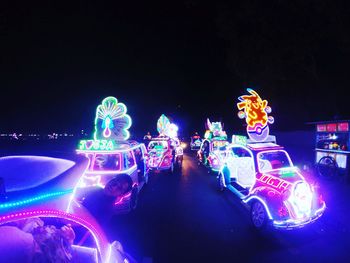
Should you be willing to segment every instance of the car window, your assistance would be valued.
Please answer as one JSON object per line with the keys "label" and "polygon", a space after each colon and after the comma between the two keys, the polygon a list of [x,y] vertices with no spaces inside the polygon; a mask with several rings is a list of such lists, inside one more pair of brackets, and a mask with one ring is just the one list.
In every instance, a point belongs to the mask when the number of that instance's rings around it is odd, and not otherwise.
{"label": "car window", "polygon": [[280,169],[285,168],[292,167],[292,164],[288,155],[286,151],[281,150],[277,150],[279,151],[266,151],[258,153],[257,157],[258,159],[259,170],[262,172],[266,172],[270,170]]}
{"label": "car window", "polygon": [[251,153],[246,149],[242,147],[233,147],[232,150],[233,156],[236,157],[252,157]]}
{"label": "car window", "polygon": [[143,157],[142,151],[140,147],[139,147],[135,149],[134,148],[134,153],[136,161],[137,162],[139,162]]}
{"label": "car window", "polygon": [[148,149],[151,150],[155,149],[166,150],[168,149],[168,143],[165,141],[151,141],[148,146]]}
{"label": "car window", "polygon": [[90,170],[94,171],[111,170],[120,170],[121,168],[121,157],[119,153],[115,154],[96,154],[93,162],[91,162],[90,169]]}
{"label": "car window", "polygon": [[124,156],[124,161],[125,159],[124,164],[126,169],[127,169],[135,165],[135,161],[134,157],[132,153],[132,151],[129,151],[125,153]]}
{"label": "car window", "polygon": [[213,141],[213,150],[218,150],[223,147],[227,145],[229,143],[226,141]]}

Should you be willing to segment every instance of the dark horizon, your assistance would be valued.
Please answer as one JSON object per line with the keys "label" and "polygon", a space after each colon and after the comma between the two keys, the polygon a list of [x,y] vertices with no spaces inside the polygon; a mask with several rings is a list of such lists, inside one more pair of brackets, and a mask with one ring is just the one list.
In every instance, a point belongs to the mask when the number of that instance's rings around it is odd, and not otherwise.
{"label": "dark horizon", "polygon": [[349,77],[347,64],[350,58],[349,51],[350,34],[347,30],[349,3],[326,1],[320,3],[316,1],[293,3],[284,3],[277,1],[269,3],[253,2],[208,4],[193,0],[178,2],[172,5],[162,2],[157,4],[143,3],[138,4],[118,3],[96,6],[71,4],[67,6],[46,3],[36,6],[31,3],[4,7],[1,13],[1,47],[4,52],[0,66],[1,72],[0,85],[2,89],[1,101],[0,132],[17,130],[47,132],[58,130],[76,131],[92,128],[95,108],[105,96],[114,96],[128,106],[128,111],[134,122],[130,130],[139,133],[156,130],[156,120],[163,113],[171,117],[184,133],[204,130],[204,123],[207,117],[214,121],[222,120],[229,130],[244,130],[244,122],[237,117],[236,99],[250,87],[256,89],[262,98],[269,101],[275,121],[271,130],[286,130],[309,129],[305,122],[350,118],[346,93]]}

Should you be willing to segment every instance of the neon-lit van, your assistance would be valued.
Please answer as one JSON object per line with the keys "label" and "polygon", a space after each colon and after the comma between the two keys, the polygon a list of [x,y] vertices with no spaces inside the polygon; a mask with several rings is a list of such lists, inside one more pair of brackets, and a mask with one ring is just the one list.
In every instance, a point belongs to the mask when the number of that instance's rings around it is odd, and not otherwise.
{"label": "neon-lit van", "polygon": [[120,213],[129,212],[137,207],[137,203],[138,195],[144,184],[148,183],[148,171],[145,158],[146,153],[146,149],[143,143],[139,143],[135,141],[123,141],[119,142],[111,140],[81,140],[77,153],[85,155],[88,159],[89,163],[85,171],[78,184],[76,191],[76,199],[82,201],[96,189],[102,189],[105,195],[112,198],[113,208],[115,212]]}

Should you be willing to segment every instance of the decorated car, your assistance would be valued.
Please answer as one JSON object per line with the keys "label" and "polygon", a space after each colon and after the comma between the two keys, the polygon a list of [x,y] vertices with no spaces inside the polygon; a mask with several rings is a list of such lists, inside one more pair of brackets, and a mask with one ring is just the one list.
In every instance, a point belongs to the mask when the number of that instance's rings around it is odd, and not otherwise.
{"label": "decorated car", "polygon": [[129,129],[131,125],[131,119],[127,112],[126,106],[122,103],[118,102],[116,98],[107,96],[97,108],[95,122],[95,126],[94,139],[88,140],[81,140],[76,153],[84,155],[88,158],[89,163],[76,189],[76,199],[82,202],[97,189],[101,189],[107,197],[111,197],[112,207],[116,213],[128,212],[136,208],[137,204],[138,195],[144,184],[148,183],[148,171],[146,164],[145,156],[147,151],[145,145],[132,140],[128,140],[130,136]]}
{"label": "decorated car", "polygon": [[[321,217],[326,208],[326,204],[321,195],[317,186],[309,183],[302,174],[298,168],[294,166],[292,161],[287,151],[281,146],[276,144],[274,136],[262,131],[268,131],[270,130],[261,123],[257,127],[253,134],[251,129],[247,129],[250,140],[244,136],[233,136],[231,144],[225,148],[230,152],[217,177],[218,182],[218,186],[220,190],[228,189],[239,197],[250,209],[250,214],[253,225],[258,228],[262,228],[272,224],[275,228],[286,229],[291,229],[305,226]],[[255,91],[253,96],[258,96],[257,105],[252,105],[249,107],[266,107],[267,103],[262,101]],[[267,115],[262,117],[266,125]],[[256,123],[259,123],[259,119],[255,118]],[[265,108],[261,108],[261,113]]]}
{"label": "decorated car", "polygon": [[73,161],[55,157],[37,156],[7,156],[0,158],[0,176],[4,185],[2,189],[2,199],[0,203],[0,243],[1,258],[0,262],[101,262],[105,263],[116,262],[136,262],[129,255],[124,252],[121,244],[117,241],[110,243],[105,233],[91,214],[73,199],[74,187],[77,183],[87,164],[87,159],[78,157]]}
{"label": "decorated car", "polygon": [[211,122],[208,118],[206,125],[208,129],[207,130],[204,137],[205,139],[203,140],[199,149],[197,152],[197,157],[199,162],[209,167],[212,171],[217,172],[219,171],[223,164],[223,162],[229,152],[226,151],[226,147],[229,143],[227,139],[227,135],[222,126],[221,122]]}
{"label": "decorated car", "polygon": [[199,150],[202,143],[202,140],[199,134],[196,132],[192,137],[191,135],[190,142],[190,149],[194,151],[198,151]]}
{"label": "decorated car", "polygon": [[172,173],[176,171],[181,171],[182,167],[183,157],[183,148],[181,147],[181,143],[177,136],[178,127],[174,124],[163,114],[162,114],[157,123],[157,129],[159,133],[159,137],[152,138],[147,147],[148,152],[147,159],[147,167],[152,171],[157,171],[166,170]]}

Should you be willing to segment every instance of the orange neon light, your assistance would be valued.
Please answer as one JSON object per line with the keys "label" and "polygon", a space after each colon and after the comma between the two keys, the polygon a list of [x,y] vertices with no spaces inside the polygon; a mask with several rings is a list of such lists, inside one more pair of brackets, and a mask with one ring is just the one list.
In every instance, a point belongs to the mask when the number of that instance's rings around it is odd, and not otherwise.
{"label": "orange neon light", "polygon": [[[268,113],[271,113],[271,108],[268,104],[268,100],[262,100],[258,93],[248,87],[247,91],[251,94],[249,95],[243,95],[238,98],[240,102],[236,103],[239,110],[238,115],[242,120],[244,117],[248,126],[246,131],[250,132],[254,131],[258,133],[252,137],[256,140],[265,140],[268,134],[268,129],[267,125],[273,123],[275,119],[271,116],[268,116]],[[265,134],[260,133],[265,130],[267,127]]]}

